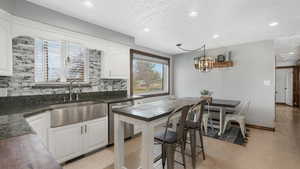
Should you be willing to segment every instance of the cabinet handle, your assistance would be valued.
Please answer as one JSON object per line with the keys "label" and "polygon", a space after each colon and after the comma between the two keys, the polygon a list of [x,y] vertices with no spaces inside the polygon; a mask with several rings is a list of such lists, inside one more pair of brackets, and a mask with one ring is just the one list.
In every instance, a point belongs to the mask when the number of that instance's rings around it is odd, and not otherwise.
{"label": "cabinet handle", "polygon": [[85,133],[87,133],[87,125],[85,125]]}
{"label": "cabinet handle", "polygon": [[81,126],[81,135],[83,135],[83,126]]}

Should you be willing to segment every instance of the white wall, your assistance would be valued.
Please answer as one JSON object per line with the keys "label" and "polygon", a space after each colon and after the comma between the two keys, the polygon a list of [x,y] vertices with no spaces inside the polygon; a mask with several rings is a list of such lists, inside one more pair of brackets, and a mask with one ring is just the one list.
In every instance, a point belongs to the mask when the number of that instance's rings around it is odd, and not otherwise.
{"label": "white wall", "polygon": [[[227,51],[232,51],[232,58],[234,62],[234,67],[231,68],[219,69],[214,70],[208,73],[197,72],[193,66],[193,59],[196,54],[188,53],[174,56],[174,91],[177,97],[183,97],[190,96],[199,97],[200,95],[200,90],[205,89],[213,90],[214,94],[213,97],[218,98],[231,99],[244,101],[249,99],[251,102],[251,106],[250,111],[247,115],[247,123],[252,124],[269,127],[273,127],[273,121],[275,117],[275,97],[274,99],[275,91],[275,59],[273,46],[273,41],[259,41],[261,42],[250,43],[223,48],[208,50],[207,55],[212,56],[225,53]],[[264,80],[270,80],[271,84],[270,86],[264,86]]]}

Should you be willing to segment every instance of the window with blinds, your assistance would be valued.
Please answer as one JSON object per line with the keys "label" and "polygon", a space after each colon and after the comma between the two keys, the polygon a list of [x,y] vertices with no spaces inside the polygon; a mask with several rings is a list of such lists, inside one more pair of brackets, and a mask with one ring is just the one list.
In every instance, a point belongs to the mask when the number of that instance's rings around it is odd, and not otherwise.
{"label": "window with blinds", "polygon": [[70,42],[62,41],[57,41],[41,39],[36,39],[35,44],[35,82],[40,83],[45,83],[50,82],[48,83],[63,82],[73,81],[80,82],[87,82],[87,62],[87,58],[86,49],[79,44]]}
{"label": "window with blinds", "polygon": [[68,55],[66,60],[67,70],[67,81],[76,81],[83,82],[86,80],[87,74],[85,70],[86,66],[86,49],[84,48],[79,44],[73,43],[68,43],[67,46],[67,53]]}

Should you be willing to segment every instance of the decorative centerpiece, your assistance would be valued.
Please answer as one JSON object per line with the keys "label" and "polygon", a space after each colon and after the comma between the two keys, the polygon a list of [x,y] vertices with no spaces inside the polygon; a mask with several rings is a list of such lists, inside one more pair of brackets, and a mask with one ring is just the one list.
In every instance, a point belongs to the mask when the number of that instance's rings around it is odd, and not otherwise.
{"label": "decorative centerpiece", "polygon": [[208,102],[212,102],[212,94],[214,93],[208,90],[205,89],[200,92],[201,93],[201,97],[199,98],[206,100]]}

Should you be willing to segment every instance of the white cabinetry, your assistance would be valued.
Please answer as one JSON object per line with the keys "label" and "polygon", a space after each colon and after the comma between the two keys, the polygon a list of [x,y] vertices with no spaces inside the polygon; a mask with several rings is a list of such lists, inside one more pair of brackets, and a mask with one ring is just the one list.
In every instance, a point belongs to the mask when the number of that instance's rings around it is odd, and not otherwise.
{"label": "white cabinetry", "polygon": [[76,125],[72,125],[61,127],[50,129],[49,136],[49,149],[50,151],[58,161],[59,162],[63,162],[71,159],[81,155],[82,153],[82,142],[83,142],[82,138],[84,133],[82,124],[74,124]]}
{"label": "white cabinetry", "polygon": [[85,123],[84,127],[85,127],[84,146],[84,153],[88,153],[89,152],[107,145],[108,143],[108,131],[107,126],[108,126],[107,122],[107,118],[100,118],[102,119],[98,119],[90,121]]}
{"label": "white cabinetry", "polygon": [[48,148],[48,130],[50,127],[50,112],[47,112],[34,116],[26,118],[26,120],[34,131],[35,131],[37,135],[41,140],[44,145]]}
{"label": "white cabinetry", "polygon": [[102,78],[107,79],[128,79],[129,77],[130,66],[129,47],[119,47],[114,50],[112,49],[103,53],[103,60],[102,58],[103,65],[102,63],[103,69],[102,74]]}
{"label": "white cabinetry", "polygon": [[11,76],[12,74],[12,48],[11,29],[11,15],[0,9],[0,76]]}
{"label": "white cabinetry", "polygon": [[106,117],[86,122],[55,128],[51,128],[49,132],[49,150],[60,163],[64,162],[84,154],[105,146],[106,146],[108,142],[107,121],[107,117]]}

